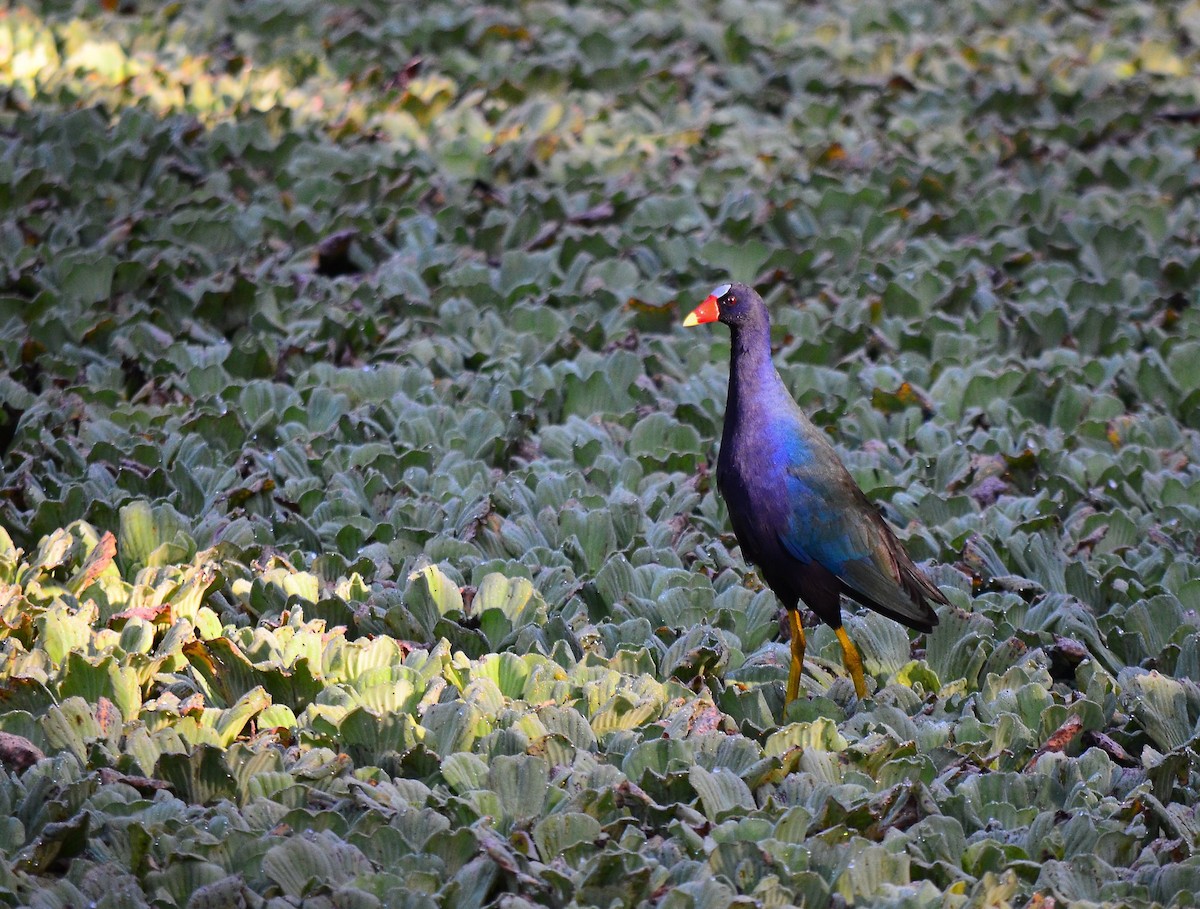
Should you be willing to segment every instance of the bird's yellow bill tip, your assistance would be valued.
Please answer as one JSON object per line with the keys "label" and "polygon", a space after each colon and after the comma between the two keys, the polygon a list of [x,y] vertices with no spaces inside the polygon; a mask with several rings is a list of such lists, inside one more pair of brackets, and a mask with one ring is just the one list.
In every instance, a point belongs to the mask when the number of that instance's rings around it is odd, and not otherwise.
{"label": "bird's yellow bill tip", "polygon": [[718,300],[715,296],[710,295],[685,318],[682,324],[686,327],[717,321],[720,315]]}

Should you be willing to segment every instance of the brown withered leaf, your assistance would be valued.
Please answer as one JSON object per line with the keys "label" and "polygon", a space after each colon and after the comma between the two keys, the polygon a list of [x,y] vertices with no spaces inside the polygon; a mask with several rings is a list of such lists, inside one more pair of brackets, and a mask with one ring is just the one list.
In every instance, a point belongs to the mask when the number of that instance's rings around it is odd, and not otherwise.
{"label": "brown withered leaf", "polygon": [[95,709],[95,716],[99,725],[107,736],[114,738],[120,734],[124,721],[121,710],[110,700],[106,697],[100,696],[97,701]]}
{"label": "brown withered leaf", "polygon": [[1109,525],[1102,525],[1094,531],[1079,540],[1075,546],[1070,552],[1071,555],[1081,554],[1090,555],[1097,544],[1101,542],[1107,534],[1109,530]]}
{"label": "brown withered leaf", "polygon": [[420,56],[414,55],[401,67],[394,72],[384,84],[384,88],[402,91],[406,90],[411,81],[419,75],[424,62]]}
{"label": "brown withered leaf", "polygon": [[77,594],[81,593],[96,580],[103,571],[112,563],[116,553],[116,538],[112,532],[106,531],[80,568],[69,584],[71,590]]}
{"label": "brown withered leaf", "polygon": [[1115,763],[1125,767],[1141,767],[1141,761],[1131,755],[1117,742],[1109,736],[1100,732],[1089,732],[1084,734],[1083,743],[1089,747],[1094,747],[1099,749],[1109,756]]}
{"label": "brown withered leaf", "polygon": [[616,211],[610,202],[604,201],[568,218],[572,223],[579,224],[590,224],[602,222],[611,219],[614,215]]}
{"label": "brown withered leaf", "polygon": [[147,606],[131,607],[113,615],[110,620],[137,618],[146,621],[153,622],[161,618],[168,622],[170,621],[170,604],[164,603],[154,606]]}
{"label": "brown withered leaf", "polygon": [[693,709],[692,715],[689,721],[689,734],[699,734],[720,731],[723,714],[711,701],[697,700]]}
{"label": "brown withered leaf", "polygon": [[627,301],[627,307],[639,312],[660,315],[667,315],[675,311],[677,304],[674,300],[666,303],[657,305],[631,296]]}
{"label": "brown withered leaf", "polygon": [[1088,648],[1084,643],[1071,638],[1055,635],[1052,650],[1055,656],[1059,657],[1072,666],[1076,666],[1089,656]]}
{"label": "brown withered leaf", "polygon": [[546,222],[533,238],[524,247],[529,250],[537,250],[549,247],[557,236],[562,226],[560,222],[555,220],[551,220]]}
{"label": "brown withered leaf", "polygon": [[1077,716],[1071,716],[1061,725],[1033,755],[1026,766],[1026,770],[1032,770],[1043,755],[1050,753],[1060,753],[1068,747],[1083,730],[1083,721]]}
{"label": "brown withered leaf", "polygon": [[12,733],[0,732],[0,762],[4,767],[17,773],[22,772],[45,757],[44,753],[28,739]]}
{"label": "brown withered leaf", "polygon": [[118,783],[130,786],[146,796],[153,796],[155,792],[162,790],[171,790],[170,784],[164,781],[125,774],[109,768],[100,768],[99,777],[101,783],[106,785]]}

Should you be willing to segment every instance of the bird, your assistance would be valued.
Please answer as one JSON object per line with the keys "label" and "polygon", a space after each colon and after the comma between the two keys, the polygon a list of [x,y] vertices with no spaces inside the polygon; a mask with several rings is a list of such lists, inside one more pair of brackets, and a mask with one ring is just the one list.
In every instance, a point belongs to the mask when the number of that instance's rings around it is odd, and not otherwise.
{"label": "bird", "polygon": [[769,311],[760,295],[745,283],[728,283],[718,286],[682,321],[685,327],[720,321],[731,329],[731,354],[727,400],[716,474],[717,483],[744,558],[757,566],[764,580],[785,607],[791,634],[791,659],[784,706],[797,699],[806,645],[799,609],[800,602],[834,630],[858,699],[868,696],[860,654],[842,625],[841,594],[916,631],[929,632],[939,621],[934,605],[949,605],[944,595],[914,563],[882,516],[851,476],[824,431],[815,426],[789,393],[771,358]]}

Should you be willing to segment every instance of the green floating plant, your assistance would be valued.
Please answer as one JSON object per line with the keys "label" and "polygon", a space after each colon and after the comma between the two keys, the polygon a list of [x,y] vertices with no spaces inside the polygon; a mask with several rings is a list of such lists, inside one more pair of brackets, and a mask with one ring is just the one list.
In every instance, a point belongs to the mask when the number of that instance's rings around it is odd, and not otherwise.
{"label": "green floating plant", "polygon": [[[1195,752],[1200,710],[1200,325],[1193,99],[1200,33],[1193,5],[1124,4],[1114,17],[1059,0],[995,12],[972,3],[678,4],[432,4],[390,9],[251,1],[214,7],[28,4],[0,15],[0,353],[0,905],[77,906],[631,907],[1189,905],[1198,889]],[[714,478],[729,343],[673,327],[716,284],[751,282],[772,310],[772,363],[950,603],[927,636],[847,610],[873,693],[852,699],[831,631],[811,627],[801,697],[784,707],[788,655],[773,597],[739,553]]]}

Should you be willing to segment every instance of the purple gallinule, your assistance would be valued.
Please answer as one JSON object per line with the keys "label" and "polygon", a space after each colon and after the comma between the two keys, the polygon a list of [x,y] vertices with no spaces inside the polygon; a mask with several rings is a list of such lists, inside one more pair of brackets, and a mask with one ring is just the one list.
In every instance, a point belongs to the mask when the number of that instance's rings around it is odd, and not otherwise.
{"label": "purple gallinule", "polygon": [[798,611],[800,601],[834,630],[842,647],[844,663],[860,699],[867,694],[860,656],[842,624],[840,598],[843,593],[872,610],[919,631],[929,632],[939,620],[931,604],[948,604],[944,596],[914,564],[881,516],[844,467],[824,432],[815,426],[791,397],[771,360],[769,315],[764,301],[749,285],[734,283],[719,286],[683,321],[687,327],[719,320],[730,327],[732,348],[727,402],[717,472],[717,485],[726,502],[734,532],[746,559],[758,566],[767,584],[786,607],[791,633],[791,663],[786,692],[787,704],[797,697],[806,642]]}

